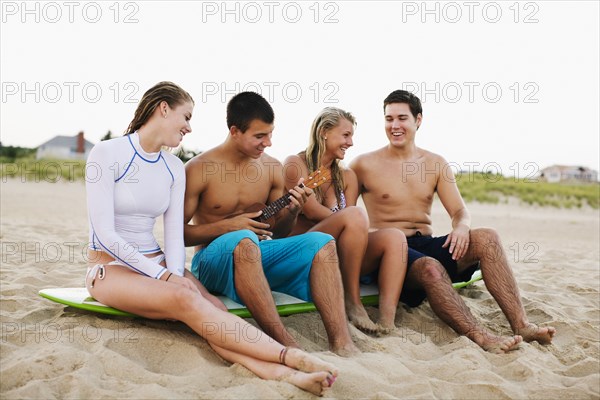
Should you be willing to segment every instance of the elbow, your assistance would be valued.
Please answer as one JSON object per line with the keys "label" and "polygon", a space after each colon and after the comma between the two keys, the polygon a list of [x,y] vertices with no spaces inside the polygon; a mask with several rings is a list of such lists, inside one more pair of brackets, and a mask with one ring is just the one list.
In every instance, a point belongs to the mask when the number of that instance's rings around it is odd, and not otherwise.
{"label": "elbow", "polygon": [[193,239],[192,231],[192,227],[189,225],[184,225],[184,236],[183,234],[184,242],[184,246],[187,247],[195,246],[197,244]]}
{"label": "elbow", "polygon": [[304,208],[299,216],[304,218],[314,223],[318,222],[322,219],[323,219],[318,211],[313,210]]}
{"label": "elbow", "polygon": [[304,218],[314,224],[321,222],[324,219],[328,217],[332,213],[328,214],[320,212],[308,212],[310,213],[305,213],[303,214]]}

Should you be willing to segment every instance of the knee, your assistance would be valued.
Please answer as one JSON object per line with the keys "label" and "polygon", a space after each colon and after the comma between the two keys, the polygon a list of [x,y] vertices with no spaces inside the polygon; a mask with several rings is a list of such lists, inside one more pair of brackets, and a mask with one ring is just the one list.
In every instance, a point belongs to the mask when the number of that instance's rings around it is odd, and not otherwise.
{"label": "knee", "polygon": [[322,246],[316,254],[313,259],[313,265],[328,265],[334,268],[338,269],[338,259],[336,243],[332,236],[331,239]]}
{"label": "knee", "polygon": [[489,228],[479,228],[471,231],[471,243],[470,248],[471,254],[478,259],[496,257],[503,252],[500,238],[496,230]]}
{"label": "knee", "polygon": [[[259,241],[257,235],[252,231],[248,229],[244,229],[244,230],[235,231],[227,234],[225,235],[232,235],[231,240],[233,241],[237,240],[240,242],[245,241],[249,242],[253,242],[254,244],[258,245]],[[239,247],[239,242],[238,245]]]}
{"label": "knee", "polygon": [[491,228],[478,228],[471,230],[471,239],[474,241],[479,242],[484,244],[489,243],[495,243],[500,244],[500,238],[496,230]]}
{"label": "knee", "polygon": [[186,287],[181,287],[174,291],[174,296],[175,308],[179,311],[184,310],[188,310],[197,309],[203,298],[199,292],[190,289]]}
{"label": "knee", "polygon": [[385,244],[389,246],[400,247],[407,242],[405,234],[400,230],[396,228],[386,228],[378,231],[382,233],[382,237],[381,239]]}
{"label": "knee", "polygon": [[239,241],[234,250],[234,258],[235,264],[241,263],[253,263],[261,260],[261,252],[259,247],[257,243],[251,238],[247,237]]}
{"label": "knee", "polygon": [[337,225],[340,229],[340,233],[343,231],[352,233],[352,237],[361,233],[366,236],[369,228],[369,220],[366,211],[359,207],[355,206],[349,206],[331,215],[333,221],[335,219]]}
{"label": "knee", "polygon": [[179,320],[187,313],[191,313],[194,315],[200,315],[201,318],[210,320],[211,314],[216,308],[209,300],[202,295],[199,291],[184,287],[174,290],[174,303],[173,307],[174,314],[174,318]]}
{"label": "knee", "polygon": [[349,206],[342,211],[346,217],[346,221],[348,221],[348,225],[349,227],[363,230],[367,231],[369,227],[369,220],[366,211],[362,208],[355,206]]}
{"label": "knee", "polygon": [[440,282],[446,280],[447,274],[443,266],[436,259],[429,257],[423,257],[414,262],[412,266],[419,280],[424,286],[428,284],[435,284]]}

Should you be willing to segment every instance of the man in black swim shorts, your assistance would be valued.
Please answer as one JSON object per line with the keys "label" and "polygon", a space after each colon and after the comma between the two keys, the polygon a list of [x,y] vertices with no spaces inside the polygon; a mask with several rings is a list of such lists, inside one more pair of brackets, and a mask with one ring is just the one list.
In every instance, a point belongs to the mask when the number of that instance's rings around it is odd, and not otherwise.
{"label": "man in black swim shorts", "polygon": [[[420,99],[411,93],[397,89],[384,100],[385,128],[389,144],[383,148],[357,157],[350,166],[357,174],[359,189],[368,212],[372,229],[398,228],[406,234],[408,246],[408,269],[401,298],[407,305],[416,306],[427,298],[433,311],[459,334],[465,335],[487,351],[501,353],[516,349],[521,341],[537,341],[543,344],[550,343],[555,332],[553,327],[541,327],[529,322],[519,294],[518,288],[498,234],[492,229],[483,228],[471,229],[471,218],[459,191],[451,168],[443,157],[416,146],[415,137],[423,119]],[[513,331],[513,336],[495,335],[480,324],[471,313],[463,300],[452,287],[452,282],[460,281],[471,274],[480,265],[485,284],[507,318]],[[444,237],[432,237],[431,207],[436,192],[452,221],[452,231]]]}

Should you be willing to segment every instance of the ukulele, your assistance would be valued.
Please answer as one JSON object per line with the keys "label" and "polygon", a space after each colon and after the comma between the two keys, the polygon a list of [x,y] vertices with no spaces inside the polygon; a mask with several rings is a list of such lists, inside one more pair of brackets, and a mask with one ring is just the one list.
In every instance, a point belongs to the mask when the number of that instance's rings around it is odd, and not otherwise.
{"label": "ukulele", "polygon": [[[263,213],[256,218],[252,218],[256,221],[269,224],[272,228],[274,225],[275,215],[284,208],[291,202],[291,194],[288,193],[273,201],[267,206],[262,203],[255,203],[240,212],[237,212],[226,217],[227,219],[235,217],[244,213],[250,213],[260,211]],[[328,168],[321,167],[308,177],[306,181],[298,186],[302,188],[307,187],[313,189],[318,187],[331,179],[331,170]]]}

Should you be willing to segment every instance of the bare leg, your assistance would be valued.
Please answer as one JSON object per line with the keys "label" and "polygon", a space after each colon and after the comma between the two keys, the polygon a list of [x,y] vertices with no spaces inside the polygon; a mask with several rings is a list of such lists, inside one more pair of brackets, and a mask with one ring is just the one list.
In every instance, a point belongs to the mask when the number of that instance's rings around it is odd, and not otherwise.
{"label": "bare leg", "polygon": [[509,322],[514,333],[522,336],[525,341],[537,341],[542,344],[550,344],[555,333],[555,327],[541,327],[529,322],[522,304],[518,287],[508,262],[499,237],[495,230],[482,228],[470,230],[470,245],[466,255],[459,261],[459,272],[479,260],[484,282],[488,290],[497,302]]}
{"label": "bare leg", "polygon": [[458,293],[453,289],[449,276],[441,264],[435,259],[428,257],[423,257],[413,263],[406,278],[407,283],[410,288],[420,288],[424,289],[432,309],[436,315],[446,323],[460,335],[465,335],[485,350],[495,353],[501,353],[516,349],[522,340],[522,336],[504,337],[495,335],[484,328],[478,323]]}
{"label": "bare leg", "polygon": [[185,269],[184,272],[184,276],[192,281],[192,282],[200,292],[204,298],[211,302],[214,306],[224,311],[228,311],[227,307],[223,303],[218,297],[211,294],[202,284],[189,270]]}
{"label": "bare leg", "polygon": [[211,347],[222,357],[226,360],[233,363],[239,363],[263,379],[284,381],[292,384],[315,395],[320,396],[332,385],[336,378],[330,371],[317,370],[316,372],[303,372],[281,364],[260,360],[255,358],[230,351],[211,344]]}
{"label": "bare leg", "polygon": [[287,331],[277,311],[275,303],[268,283],[264,274],[261,259],[261,255],[259,247],[249,239],[243,239],[236,247],[234,251],[234,262],[235,274],[234,279],[236,291],[245,304],[252,315],[262,329],[270,336],[279,342],[286,346],[299,347],[292,335]]}
{"label": "bare leg", "polygon": [[212,347],[227,360],[241,363],[260,376],[269,379],[283,379],[313,393],[318,394],[331,385],[339,373],[336,367],[298,349],[288,349],[284,365],[279,364],[284,347],[280,344],[240,318],[221,310],[202,297],[201,293],[174,283],[166,282],[142,276],[121,266],[112,265],[106,267],[105,279],[96,279],[92,289],[89,285],[92,278],[88,279],[88,287],[94,297],[105,304],[149,318],[181,320],[207,340]]}
{"label": "bare leg", "polygon": [[363,209],[352,206],[333,214],[312,227],[309,231],[316,231],[331,234],[336,240],[337,248],[344,291],[345,308],[349,321],[359,329],[368,333],[376,333],[378,329],[377,325],[370,319],[361,301],[360,294],[360,283],[361,265],[367,245],[368,237],[368,217]]}
{"label": "bare leg", "polygon": [[124,267],[116,265],[105,266],[106,273],[103,279],[96,279],[93,288],[88,287],[92,296],[104,304],[152,319],[169,319],[182,321],[207,340],[227,349],[269,361],[278,362],[278,353],[283,346],[259,330],[242,319],[219,309],[203,297],[199,291],[190,289],[178,284],[154,279],[140,275]]}
{"label": "bare leg", "polygon": [[348,325],[344,308],[343,290],[336,252],[335,242],[331,241],[319,250],[314,259],[310,274],[310,284],[313,300],[321,316],[328,335],[330,349],[338,355],[349,356],[360,352],[358,348],[353,343],[349,332]]}
{"label": "bare leg", "polygon": [[403,232],[397,229],[383,229],[369,233],[369,238],[368,245],[363,265],[362,273],[367,274],[379,268],[378,278],[379,294],[379,319],[380,331],[386,333],[396,328],[394,323],[397,308],[407,269],[407,248],[406,238]]}

